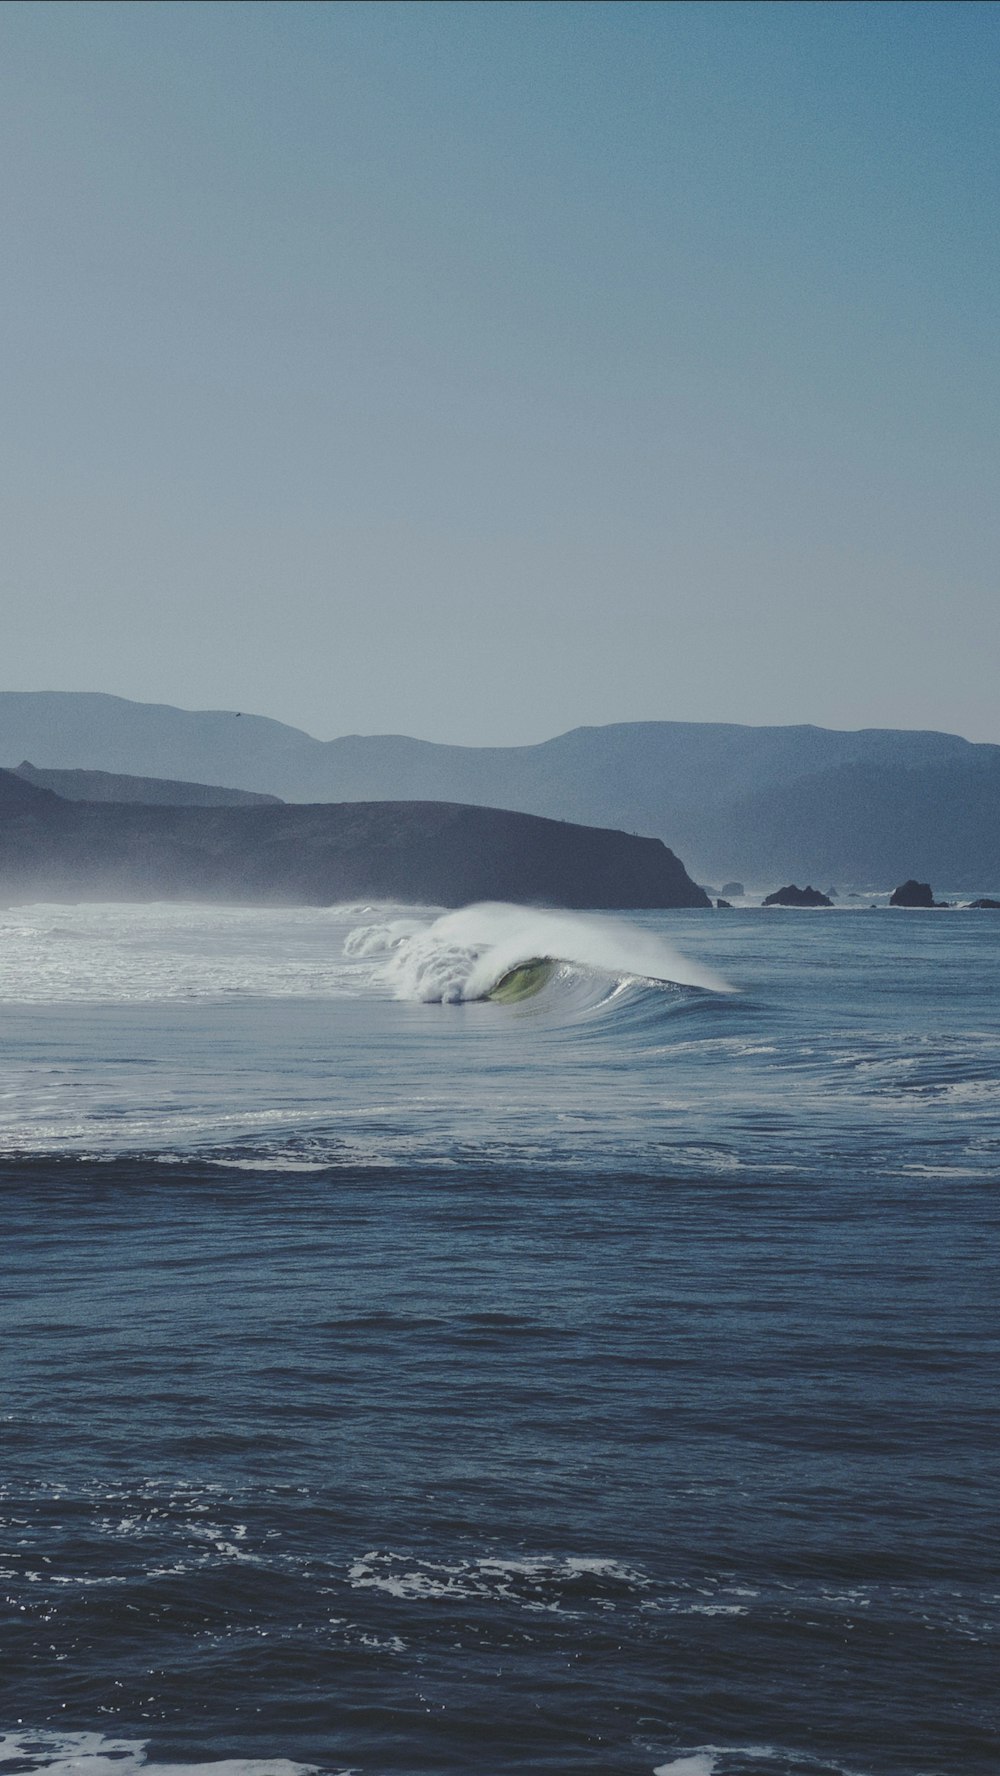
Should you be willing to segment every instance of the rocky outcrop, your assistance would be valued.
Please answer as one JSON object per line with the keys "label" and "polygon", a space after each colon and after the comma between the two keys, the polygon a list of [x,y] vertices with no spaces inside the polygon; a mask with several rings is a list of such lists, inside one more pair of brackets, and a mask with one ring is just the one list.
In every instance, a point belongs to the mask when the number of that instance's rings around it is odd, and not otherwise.
{"label": "rocky outcrop", "polygon": [[703,907],[711,904],[675,855],[658,840],[501,810],[441,802],[390,802],[244,807],[175,807],[65,801],[11,773],[0,771],[0,897],[5,899],[134,900],[162,899],[240,903],[322,905],[363,898],[455,906],[484,898],[576,908]]}
{"label": "rocky outcrop", "polygon": [[911,878],[895,888],[890,897],[889,905],[895,907],[918,908],[932,908],[936,905],[930,884],[919,882]]}
{"label": "rocky outcrop", "polygon": [[979,909],[1000,910],[1000,901],[986,897],[982,897],[967,903],[968,909]]}
{"label": "rocky outcrop", "polygon": [[818,907],[829,907],[833,904],[829,897],[811,886],[801,889],[796,885],[792,884],[778,890],[764,899],[762,906],[779,906],[813,908]]}

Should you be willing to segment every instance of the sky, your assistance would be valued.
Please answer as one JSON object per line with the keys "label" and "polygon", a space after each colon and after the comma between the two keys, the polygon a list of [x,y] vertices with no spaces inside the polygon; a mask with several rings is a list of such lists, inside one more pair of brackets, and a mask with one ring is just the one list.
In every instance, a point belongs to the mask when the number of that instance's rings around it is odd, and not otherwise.
{"label": "sky", "polygon": [[581,724],[657,719],[938,728],[1000,742],[998,547],[998,7],[975,3],[645,3],[545,0],[96,4],[0,4],[0,338],[0,689],[105,691],[142,700],[267,713],[319,736],[394,731],[463,744],[527,744]]}

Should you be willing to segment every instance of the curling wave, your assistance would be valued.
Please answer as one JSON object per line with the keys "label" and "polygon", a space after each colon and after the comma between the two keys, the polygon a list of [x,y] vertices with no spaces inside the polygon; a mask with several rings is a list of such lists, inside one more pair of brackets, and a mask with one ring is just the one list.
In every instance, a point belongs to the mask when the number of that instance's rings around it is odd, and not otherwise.
{"label": "curling wave", "polygon": [[661,937],[628,922],[600,916],[521,907],[502,903],[478,903],[429,921],[403,917],[353,929],[345,942],[346,955],[376,961],[376,978],[401,1000],[448,1003],[488,999],[515,1001],[540,992],[556,974],[585,972],[603,979],[607,988],[636,981],[719,992],[730,991],[724,980],[708,967],[688,961]]}

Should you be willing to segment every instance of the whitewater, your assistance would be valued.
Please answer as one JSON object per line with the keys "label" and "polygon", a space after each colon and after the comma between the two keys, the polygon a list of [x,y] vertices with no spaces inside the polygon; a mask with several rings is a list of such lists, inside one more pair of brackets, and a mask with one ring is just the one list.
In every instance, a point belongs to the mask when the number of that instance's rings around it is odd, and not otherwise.
{"label": "whitewater", "polygon": [[0,1770],[79,1776],[510,1776],[992,1776],[1000,1763],[994,1680],[1000,1619],[997,1519],[997,1185],[1000,1168],[1000,924],[980,913],[689,911],[616,917],[484,904],[451,912],[393,904],[300,909],[47,904],[0,909],[0,1222],[4,1259],[0,1395]]}

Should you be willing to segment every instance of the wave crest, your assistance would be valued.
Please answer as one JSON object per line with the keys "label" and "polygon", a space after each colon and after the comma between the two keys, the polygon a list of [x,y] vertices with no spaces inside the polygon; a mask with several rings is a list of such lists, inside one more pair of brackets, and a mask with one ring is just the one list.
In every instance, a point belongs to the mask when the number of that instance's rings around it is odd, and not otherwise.
{"label": "wave crest", "polygon": [[347,938],[345,952],[353,957],[379,959],[377,976],[399,1000],[451,1003],[482,999],[515,970],[543,959],[563,962],[619,980],[630,978],[725,993],[730,988],[713,970],[687,960],[660,936],[624,920],[496,903],[481,903],[445,914],[430,922],[398,918],[354,929]]}

